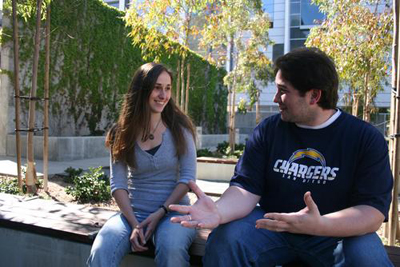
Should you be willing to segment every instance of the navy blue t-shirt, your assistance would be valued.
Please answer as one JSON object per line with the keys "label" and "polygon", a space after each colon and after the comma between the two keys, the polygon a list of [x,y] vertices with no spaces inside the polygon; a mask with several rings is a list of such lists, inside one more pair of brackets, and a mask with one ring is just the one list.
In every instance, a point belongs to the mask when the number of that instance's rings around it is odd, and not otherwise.
{"label": "navy blue t-shirt", "polygon": [[330,125],[321,129],[307,129],[299,127],[296,124],[282,121],[279,114],[267,118],[258,125],[247,142],[245,150],[235,169],[235,173],[231,181],[231,185],[239,186],[252,193],[261,196],[260,205],[265,212],[296,212],[306,207],[303,198],[305,192],[310,191],[314,200],[318,207],[321,215],[341,210],[356,205],[367,205],[377,208],[387,219],[391,198],[391,193],[393,181],[389,163],[387,144],[382,134],[371,125],[344,112]]}

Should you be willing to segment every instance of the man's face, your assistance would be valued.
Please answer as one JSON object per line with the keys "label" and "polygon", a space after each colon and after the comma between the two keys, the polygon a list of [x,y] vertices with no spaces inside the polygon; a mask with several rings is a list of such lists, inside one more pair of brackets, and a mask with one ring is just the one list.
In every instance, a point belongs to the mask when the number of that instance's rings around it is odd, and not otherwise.
{"label": "man's face", "polygon": [[301,96],[299,91],[293,87],[291,83],[287,81],[283,78],[280,69],[276,75],[275,82],[277,90],[273,101],[279,105],[280,112],[282,121],[291,122],[311,126],[313,120],[315,115],[311,106],[311,97],[312,91],[307,92],[304,96]]}

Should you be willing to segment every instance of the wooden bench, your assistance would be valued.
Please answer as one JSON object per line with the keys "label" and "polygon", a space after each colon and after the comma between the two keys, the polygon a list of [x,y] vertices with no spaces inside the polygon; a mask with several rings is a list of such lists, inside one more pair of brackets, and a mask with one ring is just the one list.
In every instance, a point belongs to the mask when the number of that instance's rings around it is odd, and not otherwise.
{"label": "wooden bench", "polygon": [[[108,218],[116,212],[98,208],[93,208],[81,205],[62,203],[36,198],[31,198],[0,193],[0,230],[8,229],[11,231],[24,232],[31,235],[48,237],[69,242],[73,242],[74,245],[82,244],[86,245],[81,261],[87,258],[91,246],[98,231]],[[201,259],[204,254],[205,243],[209,233],[209,230],[200,230],[190,249],[191,261],[192,266],[201,266]],[[400,247],[388,247],[387,245],[386,249],[391,260],[395,266],[400,266]],[[2,247],[0,246],[0,255],[2,259],[11,259],[11,249],[4,251],[4,243]],[[154,257],[154,250],[146,253],[134,254],[143,257]],[[60,251],[61,255],[65,254],[70,257],[74,257],[74,253],[69,254],[65,251]],[[66,265],[50,265],[53,266],[71,266],[71,262],[68,262],[65,258]],[[45,264],[31,264],[28,266],[51,266]],[[8,246],[14,246],[13,241],[10,239]],[[50,257],[50,253],[46,253],[44,257]],[[14,250],[18,252],[19,248],[15,246]],[[287,266],[302,266],[297,264]],[[25,257],[23,254],[16,257]],[[8,253],[8,255],[2,255],[1,253]],[[52,246],[50,240],[48,246]],[[5,239],[3,235],[1,239]]]}
{"label": "wooden bench", "polygon": [[[86,245],[84,258],[88,257],[88,253],[96,235],[100,228],[115,211],[98,208],[87,207],[87,206],[68,203],[63,203],[40,199],[36,197],[32,198],[0,193],[0,229],[5,230],[21,232],[32,234],[37,237],[42,236],[53,238]],[[209,233],[208,229],[199,231],[195,240],[190,248],[191,262],[193,266],[201,266],[201,259],[204,254],[205,243]],[[146,253],[133,253],[142,257],[154,257],[154,250]],[[1,250],[0,244],[0,258],[6,257]],[[81,264],[77,264],[82,266],[82,261],[86,259],[81,259]],[[17,246],[14,250],[18,251]],[[44,246],[41,250],[46,249]]]}

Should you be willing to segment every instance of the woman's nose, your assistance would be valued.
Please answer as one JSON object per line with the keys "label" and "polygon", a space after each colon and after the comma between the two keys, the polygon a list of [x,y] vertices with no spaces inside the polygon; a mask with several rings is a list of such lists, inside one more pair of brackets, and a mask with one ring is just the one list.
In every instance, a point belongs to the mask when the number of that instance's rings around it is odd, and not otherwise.
{"label": "woman's nose", "polygon": [[160,90],[159,94],[159,98],[164,99],[166,94],[164,90],[162,90],[164,89]]}

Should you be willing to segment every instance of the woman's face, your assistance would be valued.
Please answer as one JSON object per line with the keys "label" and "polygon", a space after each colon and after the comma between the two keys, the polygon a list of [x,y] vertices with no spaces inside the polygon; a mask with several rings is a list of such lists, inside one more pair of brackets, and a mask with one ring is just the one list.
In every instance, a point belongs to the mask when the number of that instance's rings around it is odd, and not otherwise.
{"label": "woman's face", "polygon": [[159,76],[151,93],[149,97],[149,101],[150,111],[153,113],[161,113],[167,104],[171,97],[171,89],[172,91],[171,79],[170,75],[167,72],[163,71]]}

